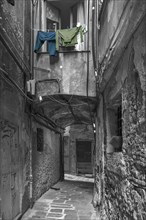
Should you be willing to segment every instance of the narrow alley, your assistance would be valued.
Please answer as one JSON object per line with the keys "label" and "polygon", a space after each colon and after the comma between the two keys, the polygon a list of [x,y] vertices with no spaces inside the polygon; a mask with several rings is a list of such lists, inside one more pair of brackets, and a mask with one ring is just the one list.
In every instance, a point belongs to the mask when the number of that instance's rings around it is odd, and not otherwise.
{"label": "narrow alley", "polygon": [[60,220],[58,219],[67,220],[96,220],[96,212],[93,207],[92,203],[93,187],[94,182],[93,178],[87,178],[83,176],[78,176],[65,174],[65,179],[63,182],[59,182],[56,184],[38,199],[35,203],[32,209],[29,209],[22,218],[22,220]]}
{"label": "narrow alley", "polygon": [[146,0],[0,0],[0,220],[126,220],[146,220]]}

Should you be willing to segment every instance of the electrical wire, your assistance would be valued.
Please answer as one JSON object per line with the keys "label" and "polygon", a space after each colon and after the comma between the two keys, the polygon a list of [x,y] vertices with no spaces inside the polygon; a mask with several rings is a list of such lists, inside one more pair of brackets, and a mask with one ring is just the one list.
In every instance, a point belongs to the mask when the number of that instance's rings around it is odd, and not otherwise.
{"label": "electrical wire", "polygon": [[[38,102],[38,100],[34,100],[27,96],[24,92],[18,85],[17,83],[8,76],[9,73],[5,70],[0,67],[0,69],[4,74],[3,76],[1,73],[1,77],[5,79],[9,84],[15,86],[15,89],[16,87],[18,91],[19,90],[24,97],[27,98],[28,101],[33,102]],[[69,105],[63,102],[58,101],[58,100],[51,96],[48,96],[49,99],[62,105],[67,106]],[[81,103],[83,104],[70,105],[73,107],[85,105],[87,105],[87,103]],[[73,96],[72,94],[71,99]]]}
{"label": "electrical wire", "polygon": [[[13,81],[15,80],[13,80],[8,76],[8,72],[3,69],[0,67],[0,72],[1,70],[4,74],[2,75],[1,73],[0,76],[1,77],[10,85],[14,87],[12,88],[16,88],[21,94],[22,95],[30,102],[33,103],[36,101],[32,99],[27,96],[24,92],[18,85],[18,84]],[[51,120],[50,120],[43,116],[39,114],[32,114],[33,116],[38,117],[45,121],[46,121],[50,124],[51,122],[51,126],[53,125],[54,127],[54,125],[59,128],[62,129],[64,128],[61,127]],[[58,132],[57,130],[51,127],[48,127],[51,129]]]}
{"label": "electrical wire", "polygon": [[45,127],[57,133],[61,134],[61,132],[54,128],[53,128],[47,124],[47,125],[43,122],[39,121],[35,114],[32,113],[31,115],[33,116],[36,121],[36,122]]}
{"label": "electrical wire", "polygon": [[19,87],[17,83],[8,76],[9,73],[0,67],[0,69],[3,73],[3,76],[1,73],[1,77],[5,80],[11,85],[15,88],[26,98],[27,98],[28,101],[33,102],[34,102],[34,100],[28,97],[23,90]]}
{"label": "electrical wire", "polygon": [[[59,103],[59,104],[64,106],[68,106],[69,102],[67,105],[65,102],[61,102],[56,99],[53,97],[51,96],[53,95],[50,95],[46,97],[53,101]],[[87,103],[83,103],[81,104],[72,104],[71,107],[74,107],[78,106],[87,105]],[[45,100],[44,99],[44,101],[45,101]]]}
{"label": "electrical wire", "polygon": [[[13,47],[17,52],[17,54],[13,54],[15,53],[13,52],[11,47],[6,43],[6,41],[2,35],[2,32],[0,35],[2,39],[5,44],[6,46],[7,44],[7,46],[17,61],[18,64],[18,56],[21,61],[22,64],[23,62],[24,67],[30,74],[31,76],[31,74],[30,70],[22,59],[20,55],[19,54],[19,53],[16,48],[11,39],[8,35],[8,34],[4,28],[1,28],[1,30],[5,33],[8,39],[12,45]],[[23,68],[23,72],[27,75],[24,69]],[[20,63],[19,67],[22,69],[22,67]],[[1,27],[1,23],[0,26]]]}

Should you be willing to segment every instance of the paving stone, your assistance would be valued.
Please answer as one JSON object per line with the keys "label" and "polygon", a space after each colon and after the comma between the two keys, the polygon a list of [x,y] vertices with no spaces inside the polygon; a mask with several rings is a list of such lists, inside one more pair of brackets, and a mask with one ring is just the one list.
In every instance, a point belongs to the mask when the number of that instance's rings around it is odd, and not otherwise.
{"label": "paving stone", "polygon": [[35,218],[25,219],[28,220],[57,220],[54,218],[49,217],[51,218],[46,217],[48,218]]}
{"label": "paving stone", "polygon": [[55,203],[53,203],[49,206],[54,207],[67,208],[73,208],[72,204],[68,204],[70,205],[66,204],[61,204],[57,203],[59,204]]}
{"label": "paving stone", "polygon": [[56,218],[64,216],[62,215],[64,214],[54,213],[48,213],[47,218],[50,217],[56,217]]}
{"label": "paving stone", "polygon": [[61,213],[64,211],[61,209],[51,209],[50,212],[54,212]]}
{"label": "paving stone", "polygon": [[59,199],[57,200],[53,200],[54,203],[65,203],[66,200]]}
{"label": "paving stone", "polygon": [[49,210],[49,207],[48,206],[42,207],[44,206],[37,206],[33,207],[34,210],[38,210],[47,211]]}
{"label": "paving stone", "polygon": [[40,219],[45,218],[48,212],[44,212],[38,211],[33,215],[32,214],[32,218],[39,218]]}
{"label": "paving stone", "polygon": [[79,220],[90,220],[91,218],[91,216],[79,216]]}
{"label": "paving stone", "polygon": [[[65,220],[78,220],[78,216],[76,215],[66,215],[65,218]],[[89,219],[88,218],[88,220],[89,220]]]}
{"label": "paving stone", "polygon": [[40,199],[38,199],[33,208],[27,212],[21,220],[89,220],[93,219],[92,217],[95,211],[92,205],[91,204],[93,189],[93,183],[80,182],[70,181],[63,181],[65,182],[60,182],[56,185],[54,187],[58,187],[61,189],[57,191],[53,190],[50,190],[46,192]]}
{"label": "paving stone", "polygon": [[75,213],[77,213],[77,211],[75,210],[66,210],[65,208],[64,213],[66,214],[70,214],[71,215]]}

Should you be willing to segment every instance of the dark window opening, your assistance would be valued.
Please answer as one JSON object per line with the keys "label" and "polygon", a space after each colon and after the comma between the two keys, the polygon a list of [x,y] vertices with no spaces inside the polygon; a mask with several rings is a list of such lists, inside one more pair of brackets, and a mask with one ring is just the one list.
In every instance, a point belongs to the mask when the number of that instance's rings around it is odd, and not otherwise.
{"label": "dark window opening", "polygon": [[47,18],[47,30],[50,31],[56,31],[59,27],[59,23],[55,21],[51,20]]}
{"label": "dark window opening", "polygon": [[39,128],[37,128],[37,151],[42,152],[43,152],[44,140],[44,136],[43,129]]}
{"label": "dark window opening", "polygon": [[72,6],[72,12],[73,18],[73,22],[72,26],[75,27],[76,27],[77,23],[77,6],[76,4],[73,8]]}
{"label": "dark window opening", "polygon": [[114,150],[117,152],[121,152],[122,150],[123,139],[122,138],[122,106],[120,105],[117,109],[117,135],[119,139],[119,147]]}
{"label": "dark window opening", "polygon": [[122,136],[122,108],[120,105],[117,110],[117,136]]}

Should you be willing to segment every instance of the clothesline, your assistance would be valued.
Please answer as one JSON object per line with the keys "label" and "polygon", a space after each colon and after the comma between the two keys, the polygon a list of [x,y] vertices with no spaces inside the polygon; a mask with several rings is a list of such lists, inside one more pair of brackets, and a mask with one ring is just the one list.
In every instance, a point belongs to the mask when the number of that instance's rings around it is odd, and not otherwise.
{"label": "clothesline", "polygon": [[49,32],[49,29],[43,30],[45,29],[36,29],[32,28],[31,30],[40,31]]}
{"label": "clothesline", "polygon": [[54,31],[44,32],[46,31],[41,31],[39,30],[36,37],[36,42],[34,50],[35,53],[37,53],[44,43],[46,40],[48,43],[48,52],[50,55],[51,56],[55,56],[57,55],[57,51],[59,51],[59,46],[69,47],[74,46],[79,43],[82,43],[83,41],[83,34],[87,33],[86,32],[85,28],[80,25],[80,26],[68,29],[61,29]]}
{"label": "clothesline", "polygon": [[[41,29],[31,28],[31,30],[38,31],[40,31],[49,32],[49,29]],[[86,25],[81,25],[82,27],[86,29]],[[69,27],[70,28],[67,27],[65,28],[64,28],[61,30],[66,29],[72,29]],[[78,27],[76,26],[78,25],[74,26],[74,27]],[[72,26],[72,28],[73,28],[73,27]],[[55,30],[54,29],[54,31],[55,31]]]}

